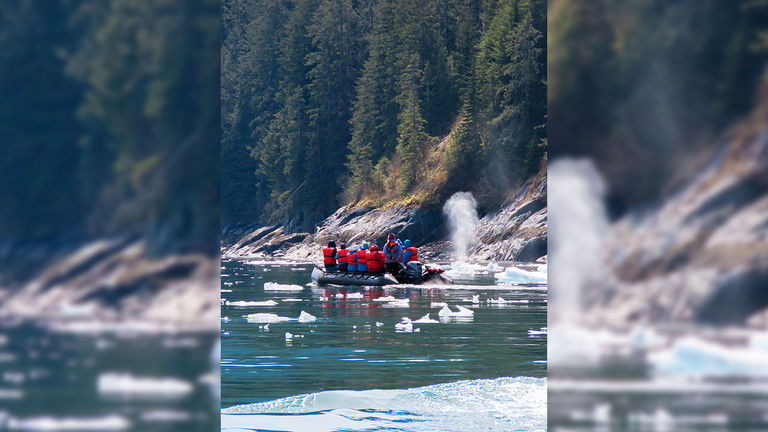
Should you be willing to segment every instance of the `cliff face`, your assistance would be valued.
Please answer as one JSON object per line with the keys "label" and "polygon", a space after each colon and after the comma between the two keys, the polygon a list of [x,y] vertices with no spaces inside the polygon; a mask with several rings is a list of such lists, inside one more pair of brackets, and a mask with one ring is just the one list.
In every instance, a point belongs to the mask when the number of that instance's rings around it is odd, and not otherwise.
{"label": "cliff face", "polygon": [[627,217],[614,225],[607,245],[606,258],[612,274],[609,279],[593,285],[586,293],[585,303],[605,312],[604,318],[616,323],[627,322],[691,321],[715,324],[743,324],[749,320],[763,320],[759,313],[768,307],[768,180],[768,130],[747,135],[726,145],[690,183],[656,208]]}
{"label": "cliff face", "polygon": [[[341,208],[319,225],[314,233],[286,234],[284,228],[278,225],[265,227],[256,226],[230,227],[225,228],[222,240],[222,254],[226,257],[242,257],[258,254],[267,254],[294,260],[317,261],[319,257],[319,248],[330,240],[345,241],[349,244],[358,244],[365,241],[383,244],[389,231],[395,233],[402,239],[409,239],[420,248],[420,254],[424,259],[437,260],[449,260],[453,258],[453,246],[449,239],[450,235],[443,213],[439,210],[407,207],[371,208],[356,208],[347,206]],[[532,261],[546,254],[546,179],[540,178],[526,184],[512,201],[501,209],[486,215],[480,219],[475,234],[478,241],[470,253],[470,259]]]}

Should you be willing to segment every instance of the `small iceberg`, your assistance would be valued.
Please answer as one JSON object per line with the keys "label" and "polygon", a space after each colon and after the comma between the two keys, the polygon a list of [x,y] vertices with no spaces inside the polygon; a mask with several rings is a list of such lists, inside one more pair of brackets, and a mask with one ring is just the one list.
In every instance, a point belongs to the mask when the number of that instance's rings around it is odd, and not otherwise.
{"label": "small iceberg", "polygon": [[517,283],[547,284],[547,274],[544,272],[532,271],[528,271],[514,267],[510,267],[504,271],[495,274],[495,278],[500,282]]}
{"label": "small iceberg", "polygon": [[412,321],[408,318],[407,317],[403,317],[400,323],[395,324],[395,332],[413,332],[413,325]]}
{"label": "small iceberg", "polygon": [[288,321],[292,320],[292,318],[284,317],[271,313],[257,313],[253,314],[246,315],[247,322],[252,323],[272,323]]}
{"label": "small iceberg", "polygon": [[443,302],[431,302],[430,307],[433,308],[439,308],[443,307],[448,306],[447,303]]}
{"label": "small iceberg", "polygon": [[400,308],[404,307],[406,308],[410,306],[409,299],[396,299],[398,300],[391,301],[384,304],[384,307],[391,308]]}
{"label": "small iceberg", "polygon": [[475,314],[473,311],[457,304],[458,312],[454,312],[447,306],[443,307],[438,313],[438,316],[443,317],[471,317]]}
{"label": "small iceberg", "polygon": [[97,381],[97,386],[99,394],[116,395],[140,395],[147,396],[151,395],[174,396],[183,396],[192,392],[193,388],[192,383],[174,378],[137,377],[126,373],[114,373],[108,372],[100,375]]}
{"label": "small iceberg", "polygon": [[438,320],[434,320],[430,318],[430,314],[428,313],[419,319],[415,321],[412,321],[413,323],[418,324],[428,324],[439,323],[439,321]]}
{"label": "small iceberg", "polygon": [[480,302],[479,295],[473,295],[471,299],[462,299],[463,303],[464,302],[475,304],[479,304]]}
{"label": "small iceberg", "polygon": [[314,316],[302,310],[298,318],[298,322],[302,323],[306,323],[313,322],[317,320],[317,317]]}
{"label": "small iceberg", "polygon": [[281,284],[274,282],[265,282],[264,285],[264,291],[303,291],[304,287],[297,285],[285,284]]}
{"label": "small iceberg", "polygon": [[266,307],[275,306],[279,303],[273,300],[268,300],[266,301],[232,301],[234,302],[227,301],[226,304],[227,306],[244,307]]}

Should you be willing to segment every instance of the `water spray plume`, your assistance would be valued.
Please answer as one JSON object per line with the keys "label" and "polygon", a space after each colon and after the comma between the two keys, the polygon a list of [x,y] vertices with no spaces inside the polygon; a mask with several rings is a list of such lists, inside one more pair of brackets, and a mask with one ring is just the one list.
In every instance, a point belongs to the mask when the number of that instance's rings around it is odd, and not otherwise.
{"label": "water spray plume", "polygon": [[478,222],[478,218],[476,209],[477,203],[471,192],[457,192],[447,201],[443,207],[443,211],[448,220],[456,258],[460,260],[466,258],[469,249],[476,241],[476,229]]}

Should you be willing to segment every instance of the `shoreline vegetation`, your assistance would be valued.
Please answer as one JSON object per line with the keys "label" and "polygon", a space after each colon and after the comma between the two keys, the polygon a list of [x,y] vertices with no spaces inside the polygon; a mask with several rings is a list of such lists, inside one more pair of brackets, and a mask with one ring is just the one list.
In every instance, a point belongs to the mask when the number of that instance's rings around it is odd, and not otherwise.
{"label": "shoreline vegetation", "polygon": [[434,212],[455,191],[471,191],[477,199],[481,213],[490,213],[511,205],[523,186],[544,175],[546,162],[546,3],[542,0],[473,1],[469,0],[365,1],[360,2],[307,0],[247,2],[228,0],[222,6],[222,226],[230,227],[254,224],[284,226],[287,233],[311,232],[340,209],[377,209],[387,211],[401,207]]}

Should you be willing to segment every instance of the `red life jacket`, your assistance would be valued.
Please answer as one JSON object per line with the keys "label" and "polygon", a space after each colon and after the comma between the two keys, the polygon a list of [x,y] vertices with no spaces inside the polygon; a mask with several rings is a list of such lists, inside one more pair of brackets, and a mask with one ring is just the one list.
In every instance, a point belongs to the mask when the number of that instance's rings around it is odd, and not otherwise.
{"label": "red life jacket", "polygon": [[368,271],[372,273],[376,273],[383,272],[385,268],[384,263],[384,254],[381,252],[372,252],[370,251],[366,253],[367,264],[368,266]]}
{"label": "red life jacket", "polygon": [[341,249],[339,250],[338,251],[338,257],[339,255],[338,262],[339,264],[343,264],[348,262],[348,249]]}
{"label": "red life jacket", "polygon": [[353,252],[351,252],[347,254],[347,261],[349,265],[357,265],[357,260],[356,262],[357,256],[357,252],[351,253]]}
{"label": "red life jacket", "polygon": [[410,248],[406,248],[406,250],[411,252],[412,255],[409,258],[408,262],[414,261],[418,261],[418,254],[417,256],[418,249],[415,247],[408,247]]}
{"label": "red life jacket", "polygon": [[367,264],[367,251],[365,250],[359,250],[358,254],[357,255],[357,261],[358,265],[363,264]]}
{"label": "red life jacket", "polygon": [[327,265],[336,265],[336,257],[335,259],[336,249],[334,248],[329,248],[327,247],[322,249],[323,254],[324,258],[324,264]]}

